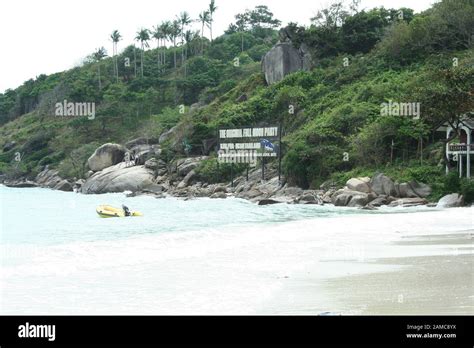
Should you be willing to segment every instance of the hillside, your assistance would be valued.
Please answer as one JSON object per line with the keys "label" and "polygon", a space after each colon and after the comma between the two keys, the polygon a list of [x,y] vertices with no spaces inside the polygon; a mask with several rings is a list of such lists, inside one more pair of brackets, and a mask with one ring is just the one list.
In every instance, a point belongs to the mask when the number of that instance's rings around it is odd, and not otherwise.
{"label": "hillside", "polygon": [[[339,186],[353,176],[371,176],[376,172],[383,172],[400,181],[418,180],[433,185],[433,200],[445,193],[462,190],[467,197],[474,196],[473,181],[453,181],[452,175],[445,178],[444,134],[436,131],[445,122],[455,125],[463,117],[474,110],[474,1],[444,0],[423,13],[415,14],[410,9],[377,9],[358,11],[337,3],[319,13],[309,28],[293,24],[286,28],[295,47],[308,47],[314,64],[310,71],[300,71],[286,76],[283,80],[268,86],[261,70],[261,58],[278,41],[277,20],[268,14],[256,21],[250,16],[236,16],[236,24],[230,24],[228,32],[212,41],[198,35],[184,37],[181,46],[170,41],[156,49],[137,49],[129,45],[116,58],[119,63],[130,59],[130,64],[118,64],[118,77],[115,73],[114,57],[91,56],[76,68],[48,76],[42,75],[0,95],[0,145],[4,149],[0,156],[0,174],[7,178],[34,177],[47,165],[58,170],[63,178],[84,178],[88,170],[87,160],[97,147],[105,143],[125,143],[140,136],[154,142],[166,131],[177,125],[183,130],[177,142],[163,142],[161,160],[169,163],[188,156],[216,155],[202,144],[214,138],[219,127],[265,124],[281,124],[283,128],[283,168],[288,184],[315,189],[329,179]],[[64,100],[75,102],[95,102],[95,118],[55,116],[54,105]],[[384,115],[381,111],[384,103],[419,103],[421,111],[418,117],[399,115]],[[223,182],[229,179],[227,166],[215,167],[211,159],[201,163],[200,174],[203,179]]]}

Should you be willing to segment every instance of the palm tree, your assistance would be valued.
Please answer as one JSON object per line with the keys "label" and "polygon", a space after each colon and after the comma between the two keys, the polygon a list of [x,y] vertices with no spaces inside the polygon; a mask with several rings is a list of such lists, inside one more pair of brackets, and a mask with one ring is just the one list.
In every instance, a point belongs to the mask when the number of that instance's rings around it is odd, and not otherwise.
{"label": "palm tree", "polygon": [[209,9],[208,9],[210,17],[209,20],[209,26],[210,30],[211,42],[213,41],[212,31],[212,27],[214,19],[213,16],[216,10],[217,10],[217,6],[215,6],[215,0],[211,0],[210,4],[209,5]]}
{"label": "palm tree", "polygon": [[[182,66],[186,65],[185,64],[186,54],[185,50],[186,46],[186,32],[185,27],[191,23],[192,21],[189,15],[186,11],[185,11],[180,14],[180,15],[178,19],[180,23],[181,27],[180,29],[181,35],[181,41],[182,49],[181,53],[182,57]],[[186,75],[186,68],[184,71],[185,77]]]}
{"label": "palm tree", "polygon": [[149,47],[148,42],[150,39],[150,33],[148,29],[142,29],[137,32],[137,37],[136,35],[135,40],[140,42],[141,44],[141,76],[143,79],[144,73],[144,51],[145,47]]}
{"label": "palm tree", "polygon": [[169,34],[170,39],[173,43],[174,51],[174,67],[176,70],[177,66],[177,60],[176,47],[177,49],[176,40],[180,34],[180,23],[178,20],[174,20],[171,24]]}
{"label": "palm tree", "polygon": [[163,64],[166,65],[166,44],[170,35],[171,27],[171,23],[170,21],[166,21],[162,23],[160,27],[163,34],[163,40],[165,48],[163,51]]}
{"label": "palm tree", "polygon": [[107,56],[107,53],[105,48],[104,47],[100,47],[93,53],[93,57],[94,59],[97,63],[98,69],[98,73],[99,89],[103,88],[102,87],[101,80],[101,74],[100,65],[101,60]]}
{"label": "palm tree", "polygon": [[163,38],[163,33],[161,29],[161,26],[155,26],[157,27],[153,27],[152,36],[157,42],[158,61],[158,66],[162,65],[161,64],[162,57],[160,49],[161,41]]}
{"label": "palm tree", "polygon": [[114,71],[116,78],[117,83],[118,81],[118,64],[117,60],[118,48],[117,46],[122,37],[118,30],[114,30],[110,36],[111,39],[113,43],[113,49],[114,67]]}
{"label": "palm tree", "polygon": [[201,31],[201,54],[203,53],[204,45],[204,39],[203,41],[204,35],[204,28],[206,24],[209,25],[210,23],[210,12],[208,11],[203,11],[203,12],[199,14],[199,21],[200,21],[202,26]]}

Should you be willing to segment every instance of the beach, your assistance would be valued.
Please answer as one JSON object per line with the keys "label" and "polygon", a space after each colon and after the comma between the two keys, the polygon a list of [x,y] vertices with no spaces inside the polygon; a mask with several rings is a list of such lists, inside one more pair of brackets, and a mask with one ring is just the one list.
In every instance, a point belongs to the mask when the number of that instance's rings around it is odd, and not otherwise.
{"label": "beach", "polygon": [[[385,208],[372,212],[351,208],[283,204],[261,207],[239,199],[216,200],[204,199],[185,201],[173,198],[158,200],[148,197],[126,198],[123,194],[95,195],[87,196],[41,189],[16,189],[0,188],[9,199],[9,205],[2,204],[0,315],[80,315],[84,314],[121,315],[266,314],[317,315],[396,314],[474,314],[473,283],[473,208],[436,209],[424,207],[402,208]],[[106,199],[111,202],[122,202],[145,213],[141,220],[99,219],[93,207]],[[33,209],[40,194],[43,199],[43,211],[31,210],[26,217],[13,216],[18,204]],[[79,211],[76,215],[68,212],[67,206]]]}

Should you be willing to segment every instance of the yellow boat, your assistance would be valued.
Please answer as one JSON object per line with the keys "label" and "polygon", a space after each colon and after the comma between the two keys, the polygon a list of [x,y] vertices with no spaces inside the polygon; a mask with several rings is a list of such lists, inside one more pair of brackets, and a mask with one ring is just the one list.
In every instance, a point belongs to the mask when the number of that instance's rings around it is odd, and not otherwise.
{"label": "yellow boat", "polygon": [[[123,209],[105,205],[101,205],[96,208],[96,211],[99,216],[103,218],[125,217],[126,217],[125,213]],[[135,217],[142,216],[144,215],[140,212],[136,211],[131,211],[130,213],[130,217]]]}

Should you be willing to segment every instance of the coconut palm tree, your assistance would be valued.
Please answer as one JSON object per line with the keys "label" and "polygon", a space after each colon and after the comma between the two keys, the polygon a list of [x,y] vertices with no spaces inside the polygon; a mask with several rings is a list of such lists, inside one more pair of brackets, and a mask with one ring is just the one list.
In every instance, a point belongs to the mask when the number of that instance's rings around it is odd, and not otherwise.
{"label": "coconut palm tree", "polygon": [[174,20],[171,24],[170,26],[169,35],[170,39],[173,43],[174,51],[174,67],[176,70],[177,66],[177,55],[176,50],[177,46],[176,41],[180,34],[180,23],[178,20]]}
{"label": "coconut palm tree", "polygon": [[209,10],[208,8],[210,18],[209,19],[209,25],[210,31],[211,43],[213,40],[212,27],[214,19],[214,14],[217,9],[217,7],[215,4],[215,0],[211,0],[210,4],[209,5]]}
{"label": "coconut palm tree", "polygon": [[163,64],[166,65],[166,45],[169,38],[170,37],[171,23],[170,21],[166,21],[162,23],[160,27],[163,34],[163,40],[165,48],[163,51]]}
{"label": "coconut palm tree", "polygon": [[[181,53],[182,59],[182,66],[186,65],[185,64],[186,56],[185,48],[186,50],[186,26],[190,24],[192,21],[189,15],[185,10],[184,12],[182,12],[178,18],[179,21],[181,26],[180,30],[181,34],[181,41],[182,49]],[[184,69],[184,73],[186,77],[186,69]]]}
{"label": "coconut palm tree", "polygon": [[99,89],[103,88],[102,87],[101,80],[101,68],[100,70],[101,65],[100,63],[102,59],[106,57],[107,55],[106,49],[104,47],[100,47],[93,53],[93,57],[96,62],[97,62],[98,72]]}
{"label": "coconut palm tree", "polygon": [[161,29],[161,26],[157,25],[158,26],[153,27],[152,36],[157,42],[158,63],[158,66],[160,66],[162,62],[162,55],[160,49],[161,42],[163,38],[163,33]]}
{"label": "coconut palm tree", "polygon": [[121,39],[122,37],[118,30],[114,30],[110,36],[111,39],[113,43],[113,53],[114,67],[114,71],[116,79],[117,83],[118,81],[118,60],[117,56],[118,52],[118,43]]}
{"label": "coconut palm tree", "polygon": [[208,11],[203,11],[203,12],[199,14],[199,20],[202,26],[201,31],[201,54],[203,53],[204,47],[204,39],[203,41],[204,35],[204,29],[205,25],[209,25],[210,21],[210,12]]}
{"label": "coconut palm tree", "polygon": [[136,35],[135,40],[140,42],[141,46],[141,75],[142,79],[144,75],[144,53],[145,47],[149,47],[148,41],[150,40],[150,33],[148,29],[143,29],[143,28],[138,31]]}

